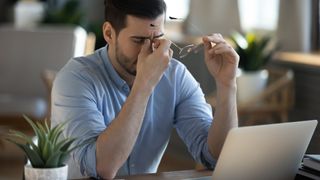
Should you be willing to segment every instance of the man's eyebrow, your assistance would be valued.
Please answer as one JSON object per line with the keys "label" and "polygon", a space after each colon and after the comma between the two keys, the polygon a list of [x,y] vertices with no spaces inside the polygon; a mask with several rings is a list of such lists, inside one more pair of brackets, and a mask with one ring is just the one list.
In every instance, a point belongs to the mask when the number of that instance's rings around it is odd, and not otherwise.
{"label": "man's eyebrow", "polygon": [[[144,40],[147,39],[151,39],[151,37],[139,36],[131,36],[131,38]],[[159,38],[165,35],[164,34],[164,33],[161,34],[153,37],[153,39]]]}

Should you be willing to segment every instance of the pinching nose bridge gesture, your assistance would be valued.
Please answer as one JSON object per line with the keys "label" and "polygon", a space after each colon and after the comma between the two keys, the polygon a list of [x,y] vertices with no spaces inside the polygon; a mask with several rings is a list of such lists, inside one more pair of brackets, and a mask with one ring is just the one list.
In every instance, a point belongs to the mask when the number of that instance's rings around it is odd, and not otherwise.
{"label": "pinching nose bridge gesture", "polygon": [[137,69],[137,78],[141,78],[148,82],[149,84],[152,88],[158,83],[167,67],[169,66],[169,63],[173,53],[171,49],[170,48],[171,43],[169,40],[163,39],[154,39],[151,41],[150,39],[146,39],[144,43],[138,56]]}

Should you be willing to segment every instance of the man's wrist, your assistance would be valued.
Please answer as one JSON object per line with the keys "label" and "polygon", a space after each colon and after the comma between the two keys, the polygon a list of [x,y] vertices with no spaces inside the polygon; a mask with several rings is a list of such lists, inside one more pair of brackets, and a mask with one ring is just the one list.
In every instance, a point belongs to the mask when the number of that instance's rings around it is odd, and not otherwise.
{"label": "man's wrist", "polygon": [[149,95],[151,94],[154,88],[155,87],[151,86],[149,82],[145,80],[139,79],[136,78],[133,85],[132,89],[133,91],[137,91],[139,93]]}
{"label": "man's wrist", "polygon": [[237,86],[236,79],[232,80],[228,82],[218,82],[217,80],[216,85],[218,91],[228,91],[232,90],[231,91],[235,90],[235,91],[237,90]]}

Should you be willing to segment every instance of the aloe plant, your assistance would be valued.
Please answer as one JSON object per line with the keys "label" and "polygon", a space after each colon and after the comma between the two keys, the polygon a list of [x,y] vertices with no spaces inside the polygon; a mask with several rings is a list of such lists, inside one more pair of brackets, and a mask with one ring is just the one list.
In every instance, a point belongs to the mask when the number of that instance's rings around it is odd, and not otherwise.
{"label": "aloe plant", "polygon": [[274,53],[276,48],[270,48],[271,38],[270,36],[264,36],[260,38],[255,34],[251,33],[247,33],[246,35],[243,35],[237,32],[233,32],[231,35],[231,39],[235,44],[235,49],[239,55],[240,56],[239,67],[245,71],[254,71],[262,69],[272,57]]}
{"label": "aloe plant", "polygon": [[50,129],[46,120],[44,124],[42,124],[39,122],[34,123],[31,119],[24,115],[23,116],[26,120],[31,126],[37,138],[37,142],[34,142],[32,138],[23,133],[19,131],[11,130],[6,139],[7,140],[15,144],[24,151],[30,162],[33,168],[51,168],[60,167],[64,166],[67,159],[72,151],[85,144],[81,144],[76,146],[71,146],[77,138],[61,138],[62,133],[65,125],[68,121],[66,121],[57,125],[51,129]]}

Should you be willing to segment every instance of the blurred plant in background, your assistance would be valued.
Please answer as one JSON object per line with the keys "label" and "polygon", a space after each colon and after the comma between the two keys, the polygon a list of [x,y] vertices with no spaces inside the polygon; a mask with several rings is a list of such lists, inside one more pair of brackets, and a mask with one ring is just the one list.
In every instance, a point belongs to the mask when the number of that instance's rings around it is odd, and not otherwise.
{"label": "blurred plant in background", "polygon": [[47,3],[47,7],[43,23],[48,24],[65,24],[78,25],[82,27],[88,32],[93,32],[96,36],[96,41],[95,48],[97,49],[104,46],[105,45],[105,41],[104,41],[102,32],[101,27],[102,24],[99,22],[89,22],[86,17],[86,13],[84,11],[81,7],[81,1],[77,0],[71,0],[65,1],[60,7],[56,1],[52,0],[48,2]]}
{"label": "blurred plant in background", "polygon": [[85,14],[85,13],[81,11],[80,6],[80,2],[77,0],[69,0],[71,1],[67,1],[62,8],[56,7],[49,4],[48,5],[44,20],[42,21],[45,23],[64,23],[68,24],[81,25],[84,23],[83,21]]}
{"label": "blurred plant in background", "polygon": [[238,32],[233,32],[231,35],[231,39],[235,45],[235,49],[237,53],[238,53],[240,57],[239,66],[242,70],[247,71],[255,71],[263,69],[266,64],[270,61],[274,53],[277,49],[276,44],[272,41],[272,37],[267,35],[263,36],[258,36],[257,34],[253,33],[248,33],[244,35],[243,35]]}

